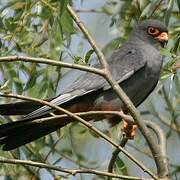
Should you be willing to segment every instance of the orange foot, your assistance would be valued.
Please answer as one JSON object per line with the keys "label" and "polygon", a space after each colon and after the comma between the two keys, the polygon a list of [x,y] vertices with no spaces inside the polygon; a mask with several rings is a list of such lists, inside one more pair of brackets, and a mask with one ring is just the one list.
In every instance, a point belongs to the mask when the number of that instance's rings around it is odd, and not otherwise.
{"label": "orange foot", "polygon": [[134,139],[136,132],[137,127],[138,127],[136,123],[132,122],[129,122],[123,121],[123,129],[122,129],[126,138],[130,139]]}

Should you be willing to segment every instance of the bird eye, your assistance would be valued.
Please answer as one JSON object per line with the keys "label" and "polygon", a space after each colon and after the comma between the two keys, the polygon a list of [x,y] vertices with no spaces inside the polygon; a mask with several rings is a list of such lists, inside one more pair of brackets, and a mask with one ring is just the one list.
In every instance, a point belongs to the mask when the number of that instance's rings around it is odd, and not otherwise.
{"label": "bird eye", "polygon": [[148,31],[149,34],[154,36],[159,34],[159,29],[151,27],[150,28],[149,26]]}

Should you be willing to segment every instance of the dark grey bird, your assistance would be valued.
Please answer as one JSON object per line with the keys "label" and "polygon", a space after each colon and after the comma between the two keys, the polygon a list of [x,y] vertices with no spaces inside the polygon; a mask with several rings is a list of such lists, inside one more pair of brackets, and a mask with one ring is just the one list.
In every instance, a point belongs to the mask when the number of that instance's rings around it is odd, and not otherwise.
{"label": "dark grey bird", "polygon": [[[122,47],[115,51],[107,60],[110,71],[115,79],[136,106],[142,103],[152,91],[155,87],[159,78],[162,66],[163,58],[160,54],[159,48],[164,46],[168,40],[168,31],[167,27],[157,20],[145,20],[138,23],[134,28],[128,41],[122,45]],[[59,114],[63,114],[54,110],[47,106],[43,106],[37,103],[33,102],[22,101],[20,102],[0,105],[0,115],[23,115],[21,120],[0,125],[0,145],[3,145],[3,150],[11,150],[25,144],[35,140],[52,132],[74,121],[72,118],[68,118],[59,120],[57,119],[46,121],[39,123],[35,123],[37,119],[51,116],[50,113]],[[52,100],[49,101],[54,104],[62,107],[72,112],[85,112],[94,110],[99,111],[117,111],[121,110],[126,111],[125,106],[113,91],[106,81],[100,76],[90,73],[86,73],[76,80],[68,89]],[[115,121],[115,117],[111,116],[108,116],[108,120]],[[94,67],[100,67],[98,65]]]}

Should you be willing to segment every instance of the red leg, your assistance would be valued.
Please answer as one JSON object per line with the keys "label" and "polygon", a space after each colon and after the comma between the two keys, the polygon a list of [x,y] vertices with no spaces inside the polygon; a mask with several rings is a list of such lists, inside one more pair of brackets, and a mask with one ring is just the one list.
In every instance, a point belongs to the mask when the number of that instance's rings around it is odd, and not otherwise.
{"label": "red leg", "polygon": [[131,122],[123,121],[123,129],[122,129],[126,138],[130,139],[134,139],[136,132],[137,127],[138,127],[136,123],[135,122]]}

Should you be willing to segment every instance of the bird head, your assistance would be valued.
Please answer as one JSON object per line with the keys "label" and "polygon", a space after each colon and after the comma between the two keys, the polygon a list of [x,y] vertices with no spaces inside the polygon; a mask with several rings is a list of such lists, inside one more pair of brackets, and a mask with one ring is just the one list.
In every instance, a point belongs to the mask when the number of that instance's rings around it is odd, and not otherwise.
{"label": "bird head", "polygon": [[136,38],[140,39],[145,42],[155,46],[160,45],[163,47],[167,44],[168,40],[168,31],[167,27],[158,20],[154,20],[150,19],[151,20],[145,20],[138,23],[135,27],[133,33],[133,37],[138,37]]}

